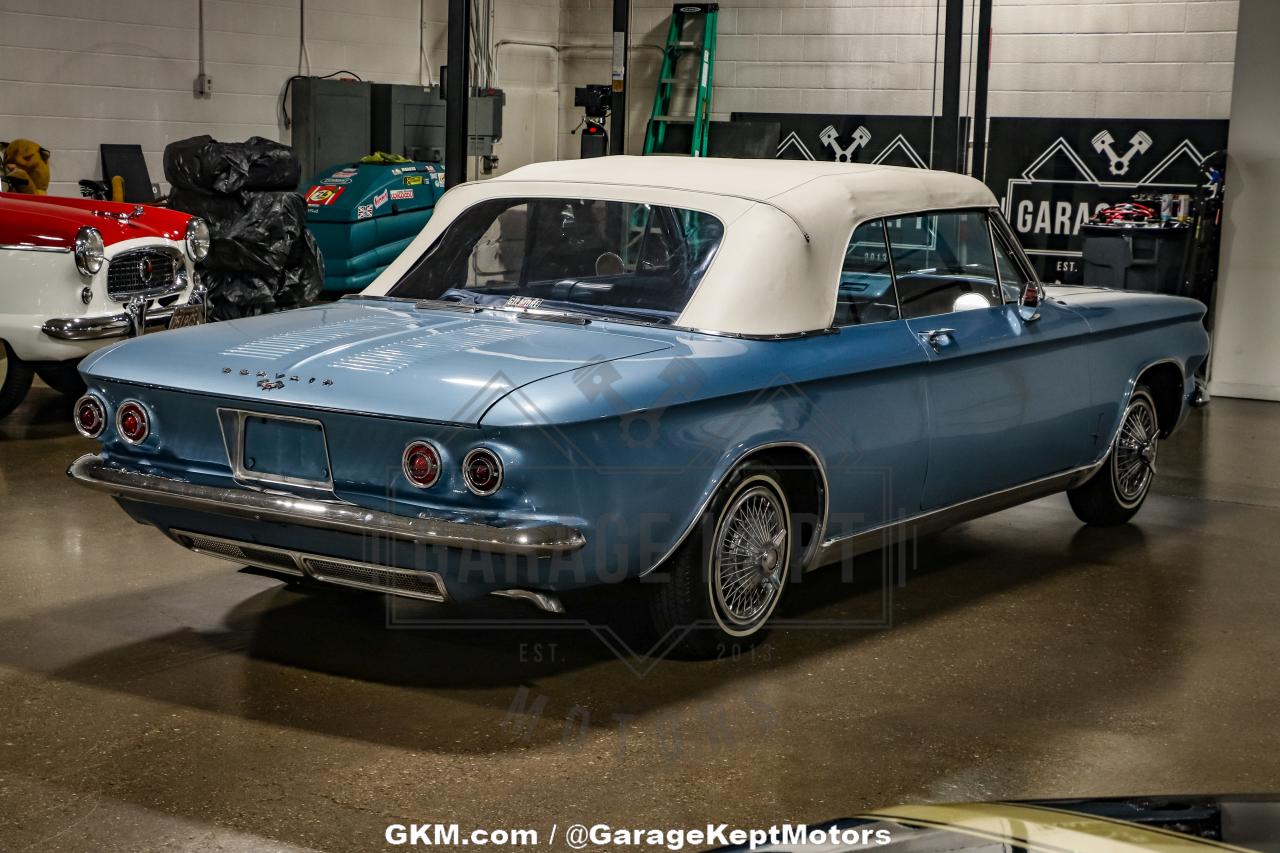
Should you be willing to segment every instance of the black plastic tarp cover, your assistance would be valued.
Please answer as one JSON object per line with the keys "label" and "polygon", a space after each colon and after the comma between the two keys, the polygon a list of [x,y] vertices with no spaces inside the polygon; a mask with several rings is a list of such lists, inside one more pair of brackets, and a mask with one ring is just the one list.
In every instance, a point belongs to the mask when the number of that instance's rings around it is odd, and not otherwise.
{"label": "black plastic tarp cover", "polygon": [[[245,143],[219,143],[206,136],[170,144],[164,155],[166,176],[174,188],[169,195],[169,207],[203,218],[210,226],[211,242],[208,256],[199,264],[200,279],[207,289],[212,319],[230,319],[301,306],[315,299],[323,283],[323,259],[306,225],[306,205],[301,195],[293,190],[298,178],[298,161],[289,147],[256,137]],[[212,191],[210,186],[236,184],[222,179],[234,174],[244,176],[254,187],[240,183],[233,191]],[[198,189],[189,185],[197,181],[209,186]]]}
{"label": "black plastic tarp cover", "polygon": [[301,195],[295,192],[277,191],[254,192],[236,196],[213,196],[190,191],[177,190],[170,194],[170,206],[204,218],[209,225],[212,237],[209,253],[202,263],[203,269],[231,272],[242,271],[262,275],[283,270],[295,244],[306,230],[306,205]]}
{"label": "black plastic tarp cover", "polygon": [[300,163],[290,146],[256,136],[244,142],[219,142],[206,134],[170,143],[164,151],[163,163],[166,180],[175,188],[225,194],[245,191],[297,189],[301,175]]}

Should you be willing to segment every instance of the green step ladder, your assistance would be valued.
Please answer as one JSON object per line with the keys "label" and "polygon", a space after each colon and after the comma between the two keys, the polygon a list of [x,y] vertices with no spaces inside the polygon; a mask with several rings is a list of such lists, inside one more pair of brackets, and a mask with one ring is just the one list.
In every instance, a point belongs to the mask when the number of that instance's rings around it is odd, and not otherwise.
{"label": "green step ladder", "polygon": [[[680,154],[707,157],[712,86],[712,75],[715,51],[719,3],[677,4],[673,8],[651,116],[646,132],[643,154]],[[668,134],[673,125],[689,126],[688,142],[682,130]],[[672,113],[677,106],[688,107],[691,99],[692,112]]]}

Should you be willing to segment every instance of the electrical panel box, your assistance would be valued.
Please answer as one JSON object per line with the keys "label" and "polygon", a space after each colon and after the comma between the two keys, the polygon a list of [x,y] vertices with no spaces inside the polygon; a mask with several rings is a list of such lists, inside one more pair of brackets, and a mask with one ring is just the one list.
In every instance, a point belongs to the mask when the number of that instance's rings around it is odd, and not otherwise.
{"label": "electrical panel box", "polygon": [[301,162],[301,174],[304,180],[329,166],[339,163],[356,161],[370,153],[371,101],[371,84],[367,82],[301,77],[291,82],[291,133],[292,145]]}
{"label": "electrical panel box", "polygon": [[502,115],[505,104],[505,93],[499,89],[486,89],[478,92],[470,98],[469,109],[468,154],[474,156],[487,156],[493,153],[493,144],[502,138]]}
{"label": "electrical panel box", "polygon": [[[371,150],[401,155],[418,162],[440,163],[444,160],[446,103],[438,85],[428,87],[397,84],[372,84],[372,101],[370,135]],[[469,107],[469,131],[467,135],[467,154],[471,156],[488,156],[493,154],[493,144],[502,137],[502,114],[506,94],[500,89],[484,89],[471,96]]]}
{"label": "electrical panel box", "polygon": [[371,150],[402,155],[414,161],[436,163],[443,161],[445,142],[445,103],[440,94],[438,86],[425,87],[421,86],[374,83],[372,89]]}

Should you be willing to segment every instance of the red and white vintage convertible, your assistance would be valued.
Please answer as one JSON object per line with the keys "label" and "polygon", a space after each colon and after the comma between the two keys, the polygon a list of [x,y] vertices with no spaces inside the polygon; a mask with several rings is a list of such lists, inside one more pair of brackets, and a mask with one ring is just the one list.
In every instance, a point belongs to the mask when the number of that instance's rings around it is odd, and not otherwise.
{"label": "red and white vintage convertible", "polygon": [[83,386],[75,367],[81,358],[111,341],[152,330],[198,324],[205,319],[204,293],[196,281],[194,263],[204,257],[209,247],[209,229],[202,219],[163,208],[77,198],[0,193],[0,418],[22,402],[36,373],[55,390],[76,395]]}

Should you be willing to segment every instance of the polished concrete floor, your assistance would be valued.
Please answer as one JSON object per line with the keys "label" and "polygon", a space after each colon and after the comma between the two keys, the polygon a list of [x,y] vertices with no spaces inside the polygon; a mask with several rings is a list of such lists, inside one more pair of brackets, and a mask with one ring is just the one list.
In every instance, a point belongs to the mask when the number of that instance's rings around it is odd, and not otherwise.
{"label": "polished concrete floor", "polygon": [[[502,602],[461,615],[362,595],[309,592],[184,551],[154,531],[131,523],[109,499],[75,487],[62,474],[69,460],[93,446],[69,429],[65,400],[41,388],[0,429],[0,850],[378,850],[389,822],[454,822],[484,828],[603,822],[633,826],[698,826],[710,818],[741,826],[819,819],[901,801],[1203,791],[1280,790],[1280,445],[1280,405],[1219,399],[1164,447],[1158,487],[1134,525],[1112,530],[1082,530],[1060,495],[859,561],[852,581],[837,570],[810,576],[784,606],[789,626],[754,653],[701,663],[627,655],[616,638]],[[516,626],[485,628],[463,618],[525,620]]]}

